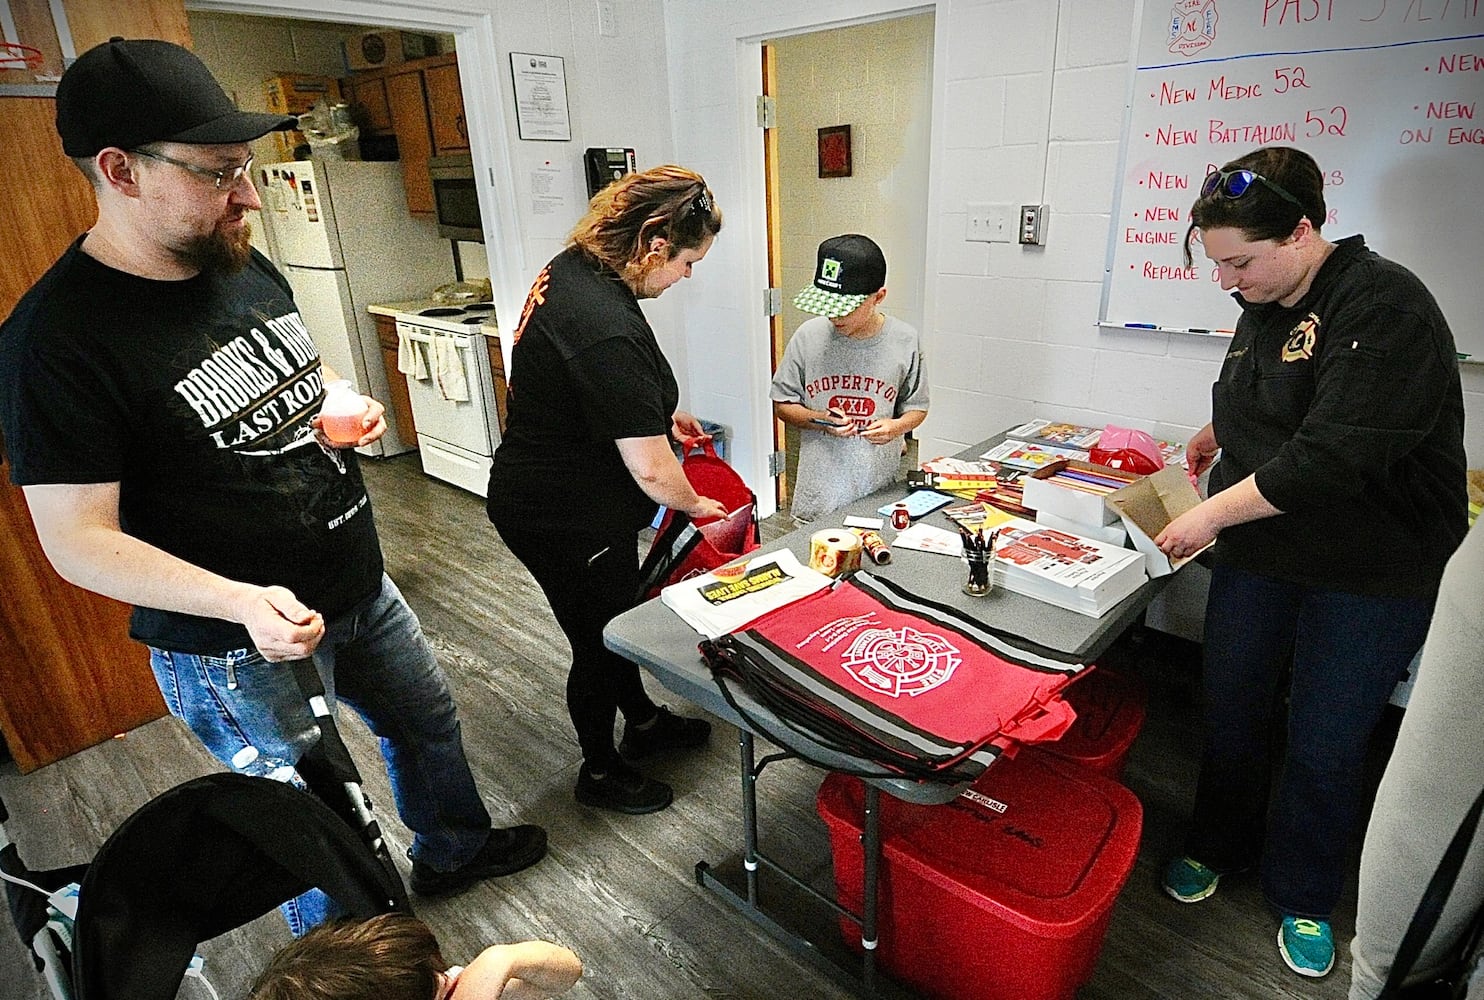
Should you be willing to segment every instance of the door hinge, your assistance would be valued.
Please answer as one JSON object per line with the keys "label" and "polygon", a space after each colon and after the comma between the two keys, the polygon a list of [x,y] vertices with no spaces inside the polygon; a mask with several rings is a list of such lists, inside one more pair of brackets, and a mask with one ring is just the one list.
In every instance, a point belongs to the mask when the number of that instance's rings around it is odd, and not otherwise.
{"label": "door hinge", "polygon": [[757,99],[757,124],[759,128],[767,129],[776,127],[776,98],[766,95],[759,95]]}
{"label": "door hinge", "polygon": [[786,467],[786,459],[785,452],[780,450],[770,453],[768,457],[768,476],[773,477],[783,475]]}
{"label": "door hinge", "polygon": [[779,315],[782,311],[782,300],[781,289],[776,287],[769,287],[764,290],[764,315],[768,318]]}

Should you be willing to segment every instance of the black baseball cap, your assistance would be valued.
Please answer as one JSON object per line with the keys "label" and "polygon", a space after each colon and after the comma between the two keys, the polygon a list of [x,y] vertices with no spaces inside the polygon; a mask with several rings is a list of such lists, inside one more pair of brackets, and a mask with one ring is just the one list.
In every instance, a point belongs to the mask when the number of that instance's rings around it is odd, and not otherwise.
{"label": "black baseball cap", "polygon": [[854,311],[870,296],[885,286],[886,262],[880,247],[868,237],[858,234],[847,234],[825,240],[819,246],[813,283],[793,297],[793,305],[802,311],[832,318],[846,315]]}
{"label": "black baseball cap", "polygon": [[235,144],[254,140],[271,131],[295,128],[298,121],[292,116],[240,111],[198,57],[178,44],[162,40],[114,38],[83,53],[63,74],[56,92],[56,128],[69,157],[89,157],[108,147],[131,149],[156,140],[195,144]]}

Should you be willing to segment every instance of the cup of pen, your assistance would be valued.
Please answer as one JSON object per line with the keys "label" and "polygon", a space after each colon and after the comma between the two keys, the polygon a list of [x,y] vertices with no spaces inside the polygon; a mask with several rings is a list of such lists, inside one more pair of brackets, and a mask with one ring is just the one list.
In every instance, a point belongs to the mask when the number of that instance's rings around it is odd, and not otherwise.
{"label": "cup of pen", "polygon": [[988,595],[993,587],[994,542],[998,531],[988,532],[982,528],[971,529],[961,526],[960,531],[963,547],[963,553],[968,569],[968,577],[961,590],[967,595],[979,597]]}

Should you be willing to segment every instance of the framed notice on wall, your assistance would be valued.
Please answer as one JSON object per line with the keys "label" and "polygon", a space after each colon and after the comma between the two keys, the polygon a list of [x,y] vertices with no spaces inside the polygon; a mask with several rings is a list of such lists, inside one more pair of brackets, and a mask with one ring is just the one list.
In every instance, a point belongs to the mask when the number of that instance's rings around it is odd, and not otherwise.
{"label": "framed notice on wall", "polygon": [[571,141],[571,129],[563,58],[555,56],[510,52],[519,139],[526,140]]}

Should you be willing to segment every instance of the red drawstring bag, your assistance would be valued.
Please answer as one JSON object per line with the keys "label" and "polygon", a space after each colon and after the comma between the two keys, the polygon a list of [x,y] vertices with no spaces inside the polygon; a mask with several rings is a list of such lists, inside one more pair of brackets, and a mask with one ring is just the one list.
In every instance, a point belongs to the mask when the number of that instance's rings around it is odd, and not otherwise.
{"label": "red drawstring bag", "polygon": [[711,518],[694,521],[686,514],[669,509],[665,511],[653,543],[641,569],[640,601],[657,596],[661,587],[703,574],[758,548],[760,543],[755,496],[735,470],[717,455],[710,435],[681,441],[684,456],[682,469],[697,494],[718,500],[731,514],[726,518]]}

